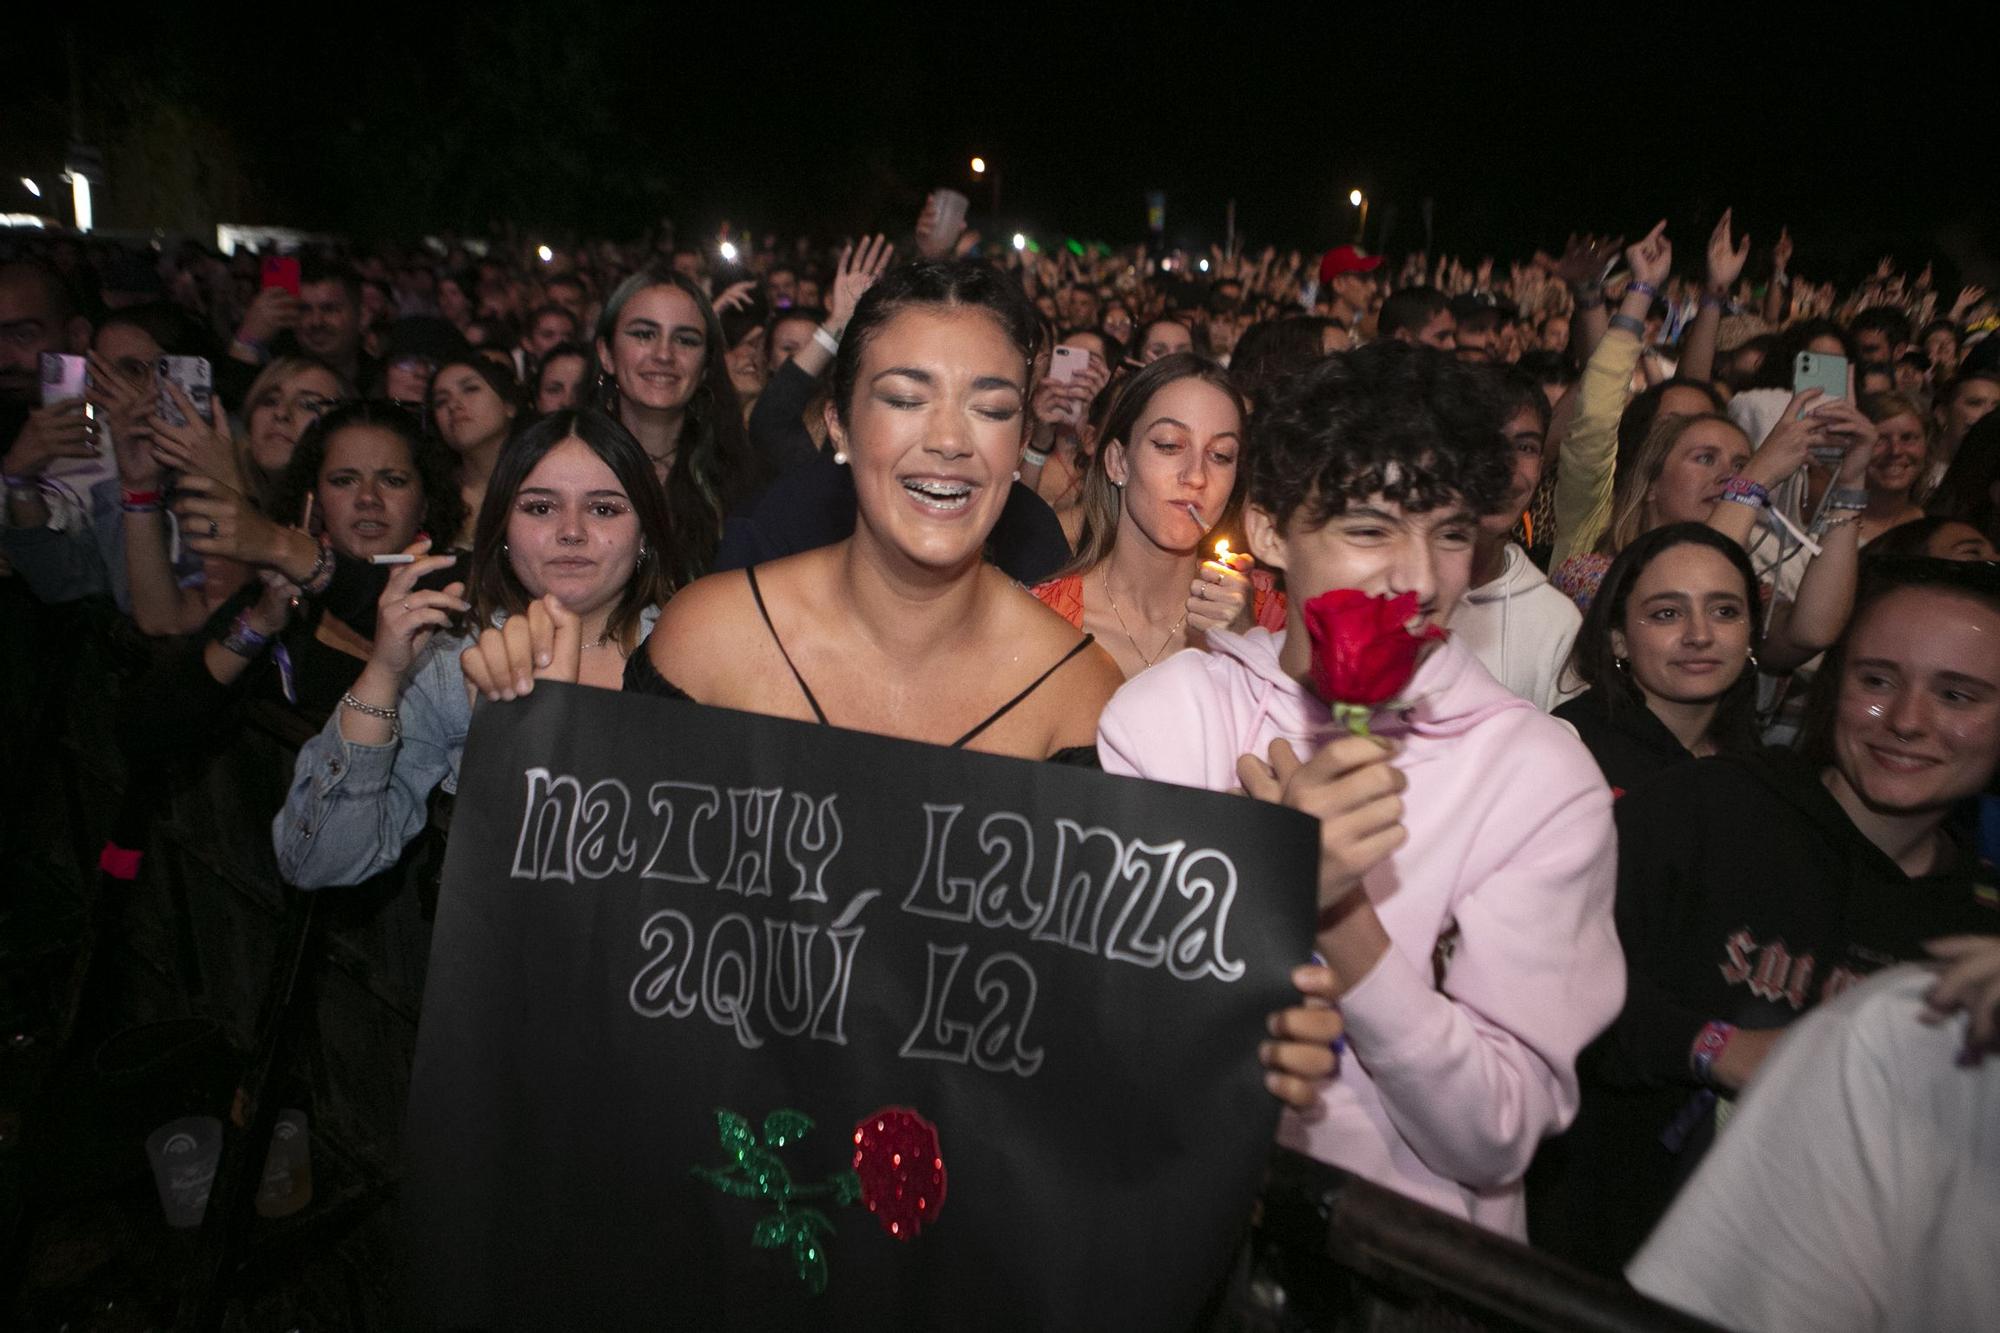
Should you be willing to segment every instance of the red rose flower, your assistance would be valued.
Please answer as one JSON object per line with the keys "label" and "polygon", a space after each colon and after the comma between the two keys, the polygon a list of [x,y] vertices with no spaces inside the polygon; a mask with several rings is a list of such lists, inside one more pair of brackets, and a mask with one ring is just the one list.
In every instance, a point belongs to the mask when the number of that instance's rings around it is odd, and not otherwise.
{"label": "red rose flower", "polygon": [[891,1235],[903,1241],[914,1238],[924,1224],[935,1221],[946,1195],[946,1178],[936,1128],[911,1109],[888,1106],[864,1118],[855,1126],[853,1167],[861,1183],[861,1199]]}
{"label": "red rose flower", "polygon": [[1412,592],[1393,598],[1374,596],[1352,589],[1334,589],[1311,599],[1302,606],[1302,616],[1312,646],[1311,681],[1314,690],[1356,734],[1367,734],[1367,717],[1377,707],[1394,699],[1409,684],[1425,644],[1446,638],[1445,630],[1429,624],[1410,629],[1418,614],[1418,597]]}

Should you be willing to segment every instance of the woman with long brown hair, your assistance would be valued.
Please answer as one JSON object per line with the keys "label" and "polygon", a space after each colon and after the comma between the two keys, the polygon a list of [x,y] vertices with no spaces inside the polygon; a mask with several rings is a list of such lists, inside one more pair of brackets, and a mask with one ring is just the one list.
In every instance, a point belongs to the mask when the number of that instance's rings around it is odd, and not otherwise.
{"label": "woman with long brown hair", "polygon": [[1094,634],[1128,678],[1184,647],[1202,647],[1209,631],[1283,626],[1284,602],[1265,573],[1246,573],[1247,553],[1203,561],[1203,547],[1237,500],[1245,438],[1245,404],[1223,369],[1192,353],[1175,353],[1156,360],[1125,383],[1109,411],[1101,444],[1083,477],[1082,518],[1075,559],[1060,575],[1034,589],[1036,596],[1075,625]]}

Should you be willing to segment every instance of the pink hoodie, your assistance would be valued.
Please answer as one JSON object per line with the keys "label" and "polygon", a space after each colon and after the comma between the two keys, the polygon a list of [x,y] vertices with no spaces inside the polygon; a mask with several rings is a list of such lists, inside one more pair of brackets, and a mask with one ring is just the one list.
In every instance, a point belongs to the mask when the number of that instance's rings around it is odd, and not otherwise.
{"label": "pink hoodie", "polygon": [[[1542,1138],[1567,1126],[1577,1109],[1576,1055],[1620,1012],[1626,971],[1611,917],[1617,855],[1610,794],[1594,761],[1569,728],[1502,688],[1457,640],[1447,640],[1418,667],[1404,712],[1377,716],[1374,731],[1403,743],[1396,762],[1406,775],[1406,845],[1363,882],[1393,945],[1340,1001],[1350,1043],[1338,1073],[1313,1112],[1283,1116],[1280,1142],[1501,1233],[1526,1238],[1521,1180]],[[1305,758],[1332,735],[1327,707],[1279,668],[1284,634],[1255,629],[1244,635],[1210,632],[1210,652],[1184,651],[1126,683],[1102,713],[1098,745],[1105,770],[1221,791],[1237,787],[1236,759],[1286,737]],[[1437,981],[1441,940],[1450,953]]]}

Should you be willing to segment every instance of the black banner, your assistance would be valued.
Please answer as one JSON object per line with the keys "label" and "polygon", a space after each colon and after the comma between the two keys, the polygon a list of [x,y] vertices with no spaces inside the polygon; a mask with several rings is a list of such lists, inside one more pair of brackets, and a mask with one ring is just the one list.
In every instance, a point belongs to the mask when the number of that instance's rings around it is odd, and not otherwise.
{"label": "black banner", "polygon": [[1317,830],[1305,817],[1251,800],[596,689],[542,685],[525,701],[480,708],[466,749],[418,1041],[406,1141],[405,1209],[412,1322],[443,1329],[888,1328],[1187,1328],[1221,1279],[1246,1225],[1278,1114],[1255,1057],[1267,1014],[1296,1000],[1287,973],[1310,949]]}

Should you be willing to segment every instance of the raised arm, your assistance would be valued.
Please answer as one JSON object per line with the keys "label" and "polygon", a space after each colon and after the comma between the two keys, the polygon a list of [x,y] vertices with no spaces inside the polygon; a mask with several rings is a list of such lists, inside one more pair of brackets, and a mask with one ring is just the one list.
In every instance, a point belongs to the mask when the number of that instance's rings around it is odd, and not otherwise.
{"label": "raised arm", "polygon": [[1709,240],[1706,255],[1706,284],[1701,294],[1699,311],[1688,332],[1679,362],[1678,372],[1681,377],[1706,381],[1712,380],[1718,334],[1724,308],[1749,255],[1751,239],[1746,233],[1735,246],[1731,244],[1731,223],[1733,210],[1726,208]]}
{"label": "raised arm", "polygon": [[1584,368],[1574,417],[1560,447],[1556,489],[1557,542],[1552,558],[1552,565],[1593,549],[1609,523],[1615,479],[1618,422],[1629,396],[1631,377],[1641,355],[1645,316],[1671,267],[1671,248],[1663,221],[1625,251],[1634,275],[1616,316]]}

